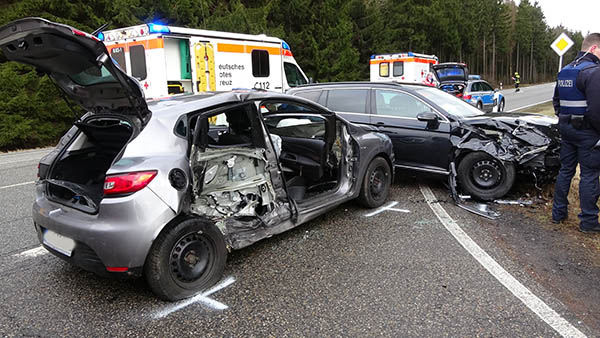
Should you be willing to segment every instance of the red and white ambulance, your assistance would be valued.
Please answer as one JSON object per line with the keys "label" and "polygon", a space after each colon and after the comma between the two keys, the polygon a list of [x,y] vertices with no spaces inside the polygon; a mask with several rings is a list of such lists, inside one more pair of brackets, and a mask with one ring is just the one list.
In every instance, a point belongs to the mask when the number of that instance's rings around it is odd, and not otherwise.
{"label": "red and white ambulance", "polygon": [[370,59],[370,81],[376,82],[385,81],[397,81],[402,82],[425,83],[428,81],[427,74],[433,74],[433,65],[438,64],[438,58],[434,55],[428,55],[409,52],[406,53],[372,55]]}
{"label": "red and white ambulance", "polygon": [[147,98],[158,98],[181,93],[196,93],[206,91],[226,91],[238,88],[253,88],[284,92],[288,88],[308,83],[306,76],[295,60],[288,44],[281,39],[264,35],[252,35],[176,27],[151,23],[101,32],[97,35],[104,42],[112,57],[127,74],[138,79],[143,87]]}

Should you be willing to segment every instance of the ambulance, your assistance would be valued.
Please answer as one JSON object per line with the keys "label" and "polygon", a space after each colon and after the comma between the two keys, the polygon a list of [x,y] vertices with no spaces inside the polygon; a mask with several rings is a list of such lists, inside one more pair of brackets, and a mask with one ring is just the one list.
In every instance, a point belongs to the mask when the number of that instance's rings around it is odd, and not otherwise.
{"label": "ambulance", "polygon": [[177,27],[150,23],[141,25],[100,32],[97,35],[105,44],[112,57],[127,74],[139,80],[147,99],[164,97],[176,94],[210,91],[226,91],[243,88],[248,89],[252,88],[283,92],[288,88],[308,83],[306,76],[295,60],[288,44],[281,39],[264,35],[251,35]]}
{"label": "ambulance", "polygon": [[433,76],[433,65],[438,64],[438,58],[434,55],[428,55],[409,52],[407,53],[372,55],[370,59],[370,81],[374,82],[387,81],[391,81],[419,83],[425,83],[428,74],[431,73]]}

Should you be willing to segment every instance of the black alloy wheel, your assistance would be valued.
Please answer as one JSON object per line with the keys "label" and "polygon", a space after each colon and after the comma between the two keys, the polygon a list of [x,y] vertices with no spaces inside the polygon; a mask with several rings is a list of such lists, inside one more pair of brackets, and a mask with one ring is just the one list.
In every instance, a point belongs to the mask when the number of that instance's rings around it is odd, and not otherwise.
{"label": "black alloy wheel", "polygon": [[500,198],[506,194],[512,187],[514,183],[516,175],[515,165],[511,162],[507,162],[496,159],[484,152],[473,152],[464,156],[460,161],[457,170],[457,178],[458,184],[463,192],[480,200],[488,201]]}

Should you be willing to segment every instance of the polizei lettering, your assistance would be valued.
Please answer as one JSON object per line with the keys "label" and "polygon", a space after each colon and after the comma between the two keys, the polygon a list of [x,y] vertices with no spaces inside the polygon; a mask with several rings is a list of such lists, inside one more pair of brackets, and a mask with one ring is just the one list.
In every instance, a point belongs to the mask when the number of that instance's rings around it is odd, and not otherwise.
{"label": "polizei lettering", "polygon": [[558,82],[558,86],[561,87],[573,87],[573,80],[560,80],[559,78]]}

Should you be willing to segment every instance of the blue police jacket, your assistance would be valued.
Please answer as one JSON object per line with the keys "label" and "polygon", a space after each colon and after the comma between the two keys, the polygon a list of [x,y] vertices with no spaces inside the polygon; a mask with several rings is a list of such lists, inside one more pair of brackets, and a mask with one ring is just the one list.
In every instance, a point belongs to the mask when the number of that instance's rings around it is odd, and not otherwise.
{"label": "blue police jacket", "polygon": [[573,62],[565,67],[559,74],[555,89],[553,100],[554,107],[557,114],[569,114],[584,115],[596,131],[600,132],[600,91],[600,60],[594,55],[580,51],[576,59],[577,63]]}

